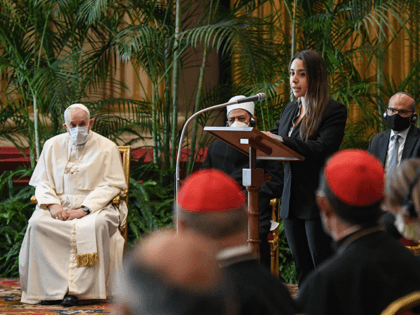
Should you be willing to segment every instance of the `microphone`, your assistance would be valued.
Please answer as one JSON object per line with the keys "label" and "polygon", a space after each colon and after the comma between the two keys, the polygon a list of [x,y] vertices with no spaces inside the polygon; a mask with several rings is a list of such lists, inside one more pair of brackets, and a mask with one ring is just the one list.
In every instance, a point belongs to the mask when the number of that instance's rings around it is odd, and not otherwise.
{"label": "microphone", "polygon": [[266,99],[266,94],[264,93],[259,93],[253,96],[248,97],[237,100],[237,102],[238,104],[248,102],[262,101]]}

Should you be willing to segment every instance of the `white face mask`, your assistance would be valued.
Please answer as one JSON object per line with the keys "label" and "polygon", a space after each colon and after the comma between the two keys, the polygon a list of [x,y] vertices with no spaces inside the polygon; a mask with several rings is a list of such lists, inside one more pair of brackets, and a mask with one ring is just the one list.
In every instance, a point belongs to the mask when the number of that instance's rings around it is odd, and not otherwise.
{"label": "white face mask", "polygon": [[395,224],[396,227],[399,232],[406,238],[410,240],[419,241],[420,241],[420,227],[418,223],[416,221],[408,223],[405,223],[403,215],[400,213],[398,213],[394,216],[396,217]]}
{"label": "white face mask", "polygon": [[235,120],[234,124],[233,122],[232,125],[229,127],[248,127],[248,123],[247,125],[246,123]]}
{"label": "white face mask", "polygon": [[77,127],[79,126],[69,129],[68,129],[70,136],[70,138],[74,144],[79,145],[85,143],[87,140],[88,135],[89,131],[88,127]]}

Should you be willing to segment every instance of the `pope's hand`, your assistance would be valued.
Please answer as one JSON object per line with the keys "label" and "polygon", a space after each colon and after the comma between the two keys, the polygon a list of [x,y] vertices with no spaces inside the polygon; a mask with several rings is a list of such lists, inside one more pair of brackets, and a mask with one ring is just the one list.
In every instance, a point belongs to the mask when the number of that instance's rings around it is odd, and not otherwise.
{"label": "pope's hand", "polygon": [[271,132],[267,131],[261,131],[262,133],[270,137],[270,138],[274,138],[274,136]]}
{"label": "pope's hand", "polygon": [[63,221],[67,219],[67,215],[65,210],[58,204],[51,204],[53,205],[49,205],[48,208],[50,211],[53,218],[56,219],[63,220]]}
{"label": "pope's hand", "polygon": [[88,214],[88,213],[80,208],[77,209],[72,209],[67,211],[67,220],[72,220],[77,218],[81,218]]}

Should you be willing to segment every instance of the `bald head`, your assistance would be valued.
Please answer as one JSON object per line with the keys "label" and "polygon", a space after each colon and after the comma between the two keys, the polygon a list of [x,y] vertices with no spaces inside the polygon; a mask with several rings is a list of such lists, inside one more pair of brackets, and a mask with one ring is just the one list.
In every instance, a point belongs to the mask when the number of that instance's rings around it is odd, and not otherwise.
{"label": "bald head", "polygon": [[215,256],[216,251],[213,245],[205,239],[197,236],[176,234],[173,232],[165,231],[155,233],[145,238],[134,252],[133,257],[137,264],[155,272],[159,274],[173,284],[179,286],[183,286],[200,291],[215,288],[218,283],[219,268]]}
{"label": "bald head", "polygon": [[143,238],[139,245],[133,249],[129,258],[125,261],[124,276],[117,279],[116,300],[120,310],[118,314],[130,315],[135,314],[163,315],[225,314],[226,306],[223,284],[223,276],[215,257],[215,249],[208,240],[190,234],[178,235],[171,231],[157,232]]}
{"label": "bald head", "polygon": [[389,101],[388,107],[390,107],[394,108],[398,110],[401,109],[405,109],[409,111],[415,111],[415,101],[413,97],[409,94],[404,92],[398,92],[391,97]]}

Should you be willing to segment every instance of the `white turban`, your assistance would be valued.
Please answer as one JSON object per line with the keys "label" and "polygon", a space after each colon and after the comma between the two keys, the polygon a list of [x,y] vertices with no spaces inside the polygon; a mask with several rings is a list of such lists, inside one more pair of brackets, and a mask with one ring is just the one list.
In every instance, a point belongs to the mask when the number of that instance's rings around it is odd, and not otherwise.
{"label": "white turban", "polygon": [[[227,106],[227,116],[229,116],[229,114],[232,110],[237,109],[243,109],[247,111],[252,115],[250,116],[254,116],[254,110],[255,106],[254,102],[246,102],[244,103],[232,105]],[[230,102],[245,98],[246,97],[242,95],[238,95],[231,98],[229,101]]]}

